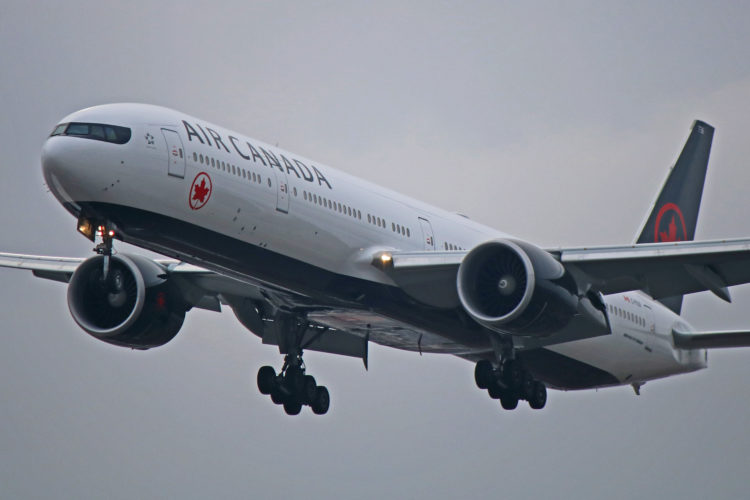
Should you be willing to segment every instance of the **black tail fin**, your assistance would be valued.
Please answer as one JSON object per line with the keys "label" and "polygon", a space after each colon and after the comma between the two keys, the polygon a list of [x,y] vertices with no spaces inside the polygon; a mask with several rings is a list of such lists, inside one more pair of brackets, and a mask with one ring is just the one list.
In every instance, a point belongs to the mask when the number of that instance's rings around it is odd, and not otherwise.
{"label": "black tail fin", "polygon": [[[644,224],[636,243],[647,243],[681,241],[689,241],[694,239],[697,221],[714,131],[713,127],[701,121],[695,121],[690,134],[676,163],[672,168],[658,195]],[[682,295],[661,299],[662,303],[677,313],[681,311]]]}

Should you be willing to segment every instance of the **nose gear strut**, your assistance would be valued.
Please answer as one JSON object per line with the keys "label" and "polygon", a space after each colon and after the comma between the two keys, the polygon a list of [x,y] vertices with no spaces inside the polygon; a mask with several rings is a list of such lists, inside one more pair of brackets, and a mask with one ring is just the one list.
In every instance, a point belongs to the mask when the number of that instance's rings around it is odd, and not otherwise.
{"label": "nose gear strut", "polygon": [[102,278],[104,281],[108,280],[113,246],[114,231],[106,226],[104,225],[98,227],[97,233],[101,234],[102,241],[94,248],[94,252],[103,256],[103,263]]}

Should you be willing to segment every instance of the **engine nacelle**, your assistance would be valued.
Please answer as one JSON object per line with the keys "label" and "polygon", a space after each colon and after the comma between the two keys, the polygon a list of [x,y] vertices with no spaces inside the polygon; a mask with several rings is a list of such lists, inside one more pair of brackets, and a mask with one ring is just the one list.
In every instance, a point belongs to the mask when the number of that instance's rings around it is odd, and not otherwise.
{"label": "engine nacelle", "polygon": [[551,334],[565,327],[576,314],[579,300],[575,281],[566,271],[563,265],[547,252],[526,242],[514,240],[495,240],[478,245],[467,254],[460,265],[457,278],[458,295],[463,306],[469,315],[482,325],[499,332],[522,336],[542,336]]}
{"label": "engine nacelle", "polygon": [[103,281],[103,256],[96,256],[86,260],[77,268],[70,281],[67,294],[69,309],[74,320],[83,330],[99,340],[115,345],[139,349],[148,349],[166,344],[176,335],[182,326],[187,308],[179,292],[167,281],[165,269],[156,262],[140,256],[128,256],[120,254],[111,257],[108,279]]}

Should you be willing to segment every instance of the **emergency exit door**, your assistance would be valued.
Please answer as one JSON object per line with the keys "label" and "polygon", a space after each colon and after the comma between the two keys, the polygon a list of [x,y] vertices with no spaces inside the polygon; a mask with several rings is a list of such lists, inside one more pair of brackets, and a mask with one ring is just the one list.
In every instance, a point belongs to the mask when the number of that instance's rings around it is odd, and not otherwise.
{"label": "emergency exit door", "polygon": [[425,250],[435,250],[435,242],[433,233],[432,228],[430,222],[426,219],[420,217],[419,222],[422,230],[424,247]]}
{"label": "emergency exit door", "polygon": [[168,175],[177,177],[184,178],[186,166],[186,160],[182,142],[179,135],[176,131],[162,128],[162,133],[165,139],[167,145],[168,167]]}

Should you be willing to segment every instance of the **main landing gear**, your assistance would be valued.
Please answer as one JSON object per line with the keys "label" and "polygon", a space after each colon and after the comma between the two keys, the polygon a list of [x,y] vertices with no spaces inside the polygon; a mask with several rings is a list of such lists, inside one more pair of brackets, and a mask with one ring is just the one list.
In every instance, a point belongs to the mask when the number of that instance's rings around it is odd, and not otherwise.
{"label": "main landing gear", "polygon": [[303,405],[309,405],[315,414],[320,415],[327,413],[330,405],[330,396],[326,387],[317,385],[314,377],[305,373],[305,368],[301,356],[294,356],[290,354],[285,357],[284,366],[278,375],[272,366],[264,366],[259,369],[257,376],[257,385],[262,394],[269,395],[275,404],[283,405],[285,412],[290,415],[296,415],[300,413]]}
{"label": "main landing gear", "polygon": [[274,316],[274,325],[279,342],[279,349],[282,354],[286,354],[282,370],[277,374],[272,366],[264,366],[259,369],[257,376],[257,382],[258,388],[262,394],[269,395],[275,404],[283,405],[285,412],[290,415],[298,415],[304,405],[310,406],[313,412],[318,415],[326,414],[330,405],[330,396],[326,387],[317,385],[315,378],[307,373],[302,357],[303,347],[303,339],[308,329],[308,323],[304,315],[280,312]]}
{"label": "main landing gear", "polygon": [[497,368],[488,360],[480,360],[475,367],[475,382],[480,389],[486,389],[491,398],[500,400],[501,406],[508,411],[517,408],[519,400],[527,400],[532,409],[540,409],[545,406],[547,398],[546,386],[541,382],[534,380],[530,373],[526,370],[518,360],[512,359],[503,359]]}

